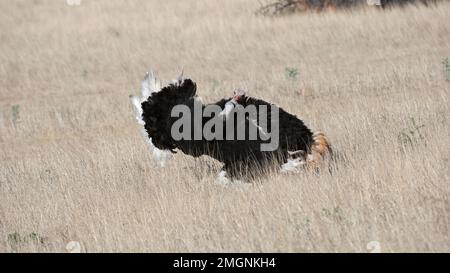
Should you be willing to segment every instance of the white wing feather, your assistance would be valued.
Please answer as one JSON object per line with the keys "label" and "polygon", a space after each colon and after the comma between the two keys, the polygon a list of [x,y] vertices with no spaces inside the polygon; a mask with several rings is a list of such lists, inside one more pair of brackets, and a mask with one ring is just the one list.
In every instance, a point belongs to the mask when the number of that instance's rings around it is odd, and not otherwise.
{"label": "white wing feather", "polygon": [[294,158],[296,159],[288,159],[287,162],[281,165],[281,173],[286,173],[295,172],[293,173],[299,172],[299,168],[303,165],[304,165],[304,161],[299,158]]}
{"label": "white wing feather", "polygon": [[145,101],[154,93],[160,91],[160,82],[155,76],[153,72],[147,72],[141,84],[141,97],[133,96],[129,96],[135,112],[137,122],[141,125],[141,132],[144,138],[152,151],[153,158],[158,162],[161,167],[164,167],[166,162],[172,157],[172,152],[165,150],[161,150],[155,147],[151,141],[144,127],[145,123],[142,118],[143,111],[141,103]]}

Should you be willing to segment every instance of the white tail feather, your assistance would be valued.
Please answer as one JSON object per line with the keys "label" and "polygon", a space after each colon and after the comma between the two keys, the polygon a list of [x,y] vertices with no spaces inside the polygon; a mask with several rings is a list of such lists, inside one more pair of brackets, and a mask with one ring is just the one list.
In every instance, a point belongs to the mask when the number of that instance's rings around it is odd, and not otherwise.
{"label": "white tail feather", "polygon": [[160,87],[160,83],[158,79],[157,79],[152,71],[146,73],[144,78],[142,82],[141,83],[141,102],[145,101],[150,97],[152,93],[159,92],[161,88]]}
{"label": "white tail feather", "polygon": [[136,115],[135,117],[138,123],[143,126],[145,125],[144,121],[142,119],[142,113],[143,113],[141,105],[141,99],[136,96],[130,96],[130,99],[132,104],[134,108],[135,114]]}
{"label": "white tail feather", "polygon": [[151,141],[144,127],[145,123],[142,117],[143,111],[142,106],[142,102],[146,101],[153,93],[161,91],[160,84],[159,80],[155,76],[152,71],[146,73],[144,78],[141,84],[141,97],[134,96],[130,96],[130,100],[133,106],[135,112],[135,116],[137,121],[141,126],[141,132],[148,145],[149,145],[152,151],[153,158],[158,162],[161,167],[164,167],[166,162],[171,158],[172,154],[170,151],[162,150],[155,147]]}

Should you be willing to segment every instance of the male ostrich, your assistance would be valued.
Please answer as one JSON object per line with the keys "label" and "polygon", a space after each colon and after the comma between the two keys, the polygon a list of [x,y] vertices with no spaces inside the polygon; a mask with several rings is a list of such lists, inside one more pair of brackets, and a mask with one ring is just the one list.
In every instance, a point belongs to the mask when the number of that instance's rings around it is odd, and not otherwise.
{"label": "male ostrich", "polygon": [[[282,172],[290,171],[300,166],[316,169],[324,156],[331,154],[331,146],[326,136],[320,132],[313,133],[303,122],[295,116],[272,104],[260,99],[249,97],[242,91],[236,91],[233,97],[221,100],[211,104],[203,104],[196,93],[196,84],[190,79],[185,79],[181,76],[167,86],[160,88],[160,83],[152,73],[147,73],[142,83],[141,89],[142,97],[130,96],[136,111],[136,118],[143,127],[143,133],[153,150],[154,157],[163,164],[172,154],[179,150],[186,154],[196,157],[207,155],[225,164],[219,176],[227,176],[233,179],[246,178],[250,179],[260,175],[274,166],[281,166]],[[179,121],[181,112],[176,112],[177,109],[192,110],[184,114],[184,118],[190,122],[177,127],[183,131],[184,139],[174,135],[174,129]],[[215,124],[210,129],[214,135],[209,137],[204,133],[208,124]],[[240,115],[238,110],[242,111],[248,109],[256,110],[256,115],[252,115],[250,110]],[[268,138],[269,135],[277,140],[274,146],[267,148],[273,140]],[[205,115],[206,111],[214,107],[218,110]],[[202,114],[199,119],[195,114],[197,110]],[[257,132],[252,138],[251,132]],[[241,135],[237,137],[240,129]]]}

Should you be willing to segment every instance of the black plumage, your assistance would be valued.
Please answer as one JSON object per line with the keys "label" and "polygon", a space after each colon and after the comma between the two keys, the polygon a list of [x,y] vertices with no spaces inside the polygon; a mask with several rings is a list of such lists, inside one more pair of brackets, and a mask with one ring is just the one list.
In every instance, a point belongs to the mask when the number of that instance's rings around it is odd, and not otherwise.
{"label": "black plumage", "polygon": [[[234,124],[235,130],[238,122],[244,122],[246,130],[245,139],[241,140],[214,139],[208,140],[203,136],[200,140],[175,140],[171,134],[172,125],[179,117],[171,117],[171,110],[177,105],[186,105],[194,115],[194,105],[198,103],[203,110],[207,105],[200,102],[196,94],[196,85],[191,79],[185,79],[164,87],[158,92],[152,93],[147,100],[142,102],[142,119],[145,123],[144,127],[154,146],[162,150],[169,150],[174,153],[179,150],[186,154],[196,157],[206,155],[224,163],[224,169],[230,177],[255,177],[271,167],[285,163],[292,154],[292,150],[306,159],[307,155],[312,153],[315,140],[312,131],[297,117],[272,104],[260,99],[249,97],[243,94],[238,97],[237,103],[244,107],[251,105],[257,106],[266,105],[269,120],[273,118],[270,115],[272,107],[277,107],[279,115],[279,147],[273,151],[261,151],[261,144],[269,142],[268,140],[263,140],[259,131],[258,138],[250,141],[248,133],[251,126],[259,126],[260,121],[256,119],[256,123],[248,117],[241,121],[236,120]],[[223,109],[227,103],[235,97],[232,97],[213,103]],[[202,117],[202,126],[211,119],[219,117],[213,116],[211,117]],[[267,133],[271,130],[270,121],[267,125]],[[194,135],[194,125],[192,125],[191,132],[192,139]],[[226,136],[226,128],[224,124],[223,129]]]}

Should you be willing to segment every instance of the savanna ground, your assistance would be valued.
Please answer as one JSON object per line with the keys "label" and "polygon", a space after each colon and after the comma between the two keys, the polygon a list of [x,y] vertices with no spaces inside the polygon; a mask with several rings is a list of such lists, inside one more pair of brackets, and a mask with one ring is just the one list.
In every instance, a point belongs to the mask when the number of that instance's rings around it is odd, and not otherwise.
{"label": "savanna ground", "polygon": [[[25,0],[0,0],[0,252],[66,251],[68,242],[79,241],[82,251],[92,252],[103,251],[211,251],[366,252],[378,244],[382,252],[450,251],[449,117],[450,73],[450,3],[446,2],[434,7],[410,7],[385,10],[370,9],[304,14],[274,18],[257,17],[253,13],[259,6],[258,1],[233,0],[227,1],[82,1],[80,6],[68,6],[65,1]],[[165,82],[177,76],[182,67],[198,84],[198,92],[207,102],[230,96],[236,87],[243,87],[251,94],[277,104],[300,117],[312,128],[324,130],[345,162],[338,163],[334,172],[317,175],[308,172],[286,175],[274,173],[249,185],[219,185],[214,181],[221,165],[207,158],[195,159],[179,154],[164,168],[157,167],[139,131],[127,96],[138,93],[143,73],[152,67]]]}

